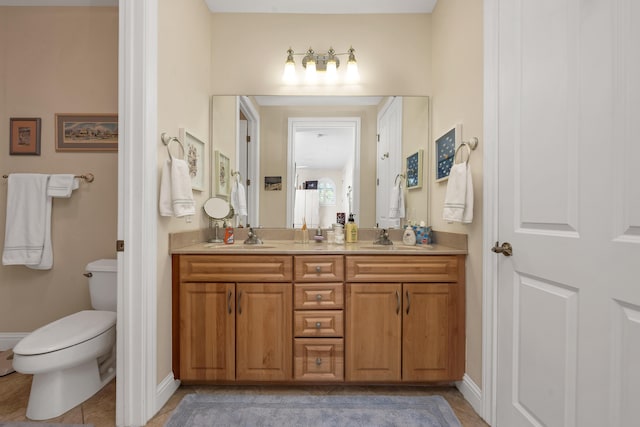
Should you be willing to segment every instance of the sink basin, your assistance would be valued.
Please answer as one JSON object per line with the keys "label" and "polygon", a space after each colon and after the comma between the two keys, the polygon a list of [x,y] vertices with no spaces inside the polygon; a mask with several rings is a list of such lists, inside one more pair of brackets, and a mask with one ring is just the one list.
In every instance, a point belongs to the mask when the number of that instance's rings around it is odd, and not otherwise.
{"label": "sink basin", "polygon": [[235,244],[231,245],[217,244],[205,244],[204,246],[207,248],[214,248],[224,250],[243,250],[247,249],[251,250],[268,249],[272,249],[276,246],[262,245],[249,245],[241,244],[237,245]]}

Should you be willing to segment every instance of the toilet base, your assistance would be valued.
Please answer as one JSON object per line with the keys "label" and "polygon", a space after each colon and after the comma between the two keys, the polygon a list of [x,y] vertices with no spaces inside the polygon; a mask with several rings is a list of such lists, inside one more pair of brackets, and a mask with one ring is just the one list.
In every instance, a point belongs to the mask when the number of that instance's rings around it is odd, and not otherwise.
{"label": "toilet base", "polygon": [[80,365],[61,370],[38,374],[34,373],[26,415],[30,420],[45,420],[59,416],[86,400],[102,388],[115,377],[115,357],[112,356],[100,364],[98,359],[93,359]]}

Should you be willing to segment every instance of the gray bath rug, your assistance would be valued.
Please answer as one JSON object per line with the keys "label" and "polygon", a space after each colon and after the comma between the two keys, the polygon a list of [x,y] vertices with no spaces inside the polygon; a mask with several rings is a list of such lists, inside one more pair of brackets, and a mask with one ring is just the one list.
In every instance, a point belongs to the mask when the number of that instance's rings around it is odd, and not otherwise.
{"label": "gray bath rug", "polygon": [[275,427],[294,426],[298,427],[345,426],[353,427],[358,426],[383,426],[460,427],[460,424],[446,400],[440,396],[324,395],[320,396],[205,394],[190,394],[185,396],[164,426],[170,427],[250,426]]}

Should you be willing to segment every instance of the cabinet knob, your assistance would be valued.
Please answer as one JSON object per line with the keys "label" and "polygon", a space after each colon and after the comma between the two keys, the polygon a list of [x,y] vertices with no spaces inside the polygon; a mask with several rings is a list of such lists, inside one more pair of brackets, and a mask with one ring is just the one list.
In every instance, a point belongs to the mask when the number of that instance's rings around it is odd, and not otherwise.
{"label": "cabinet knob", "polygon": [[320,366],[322,363],[322,359],[319,357],[317,357],[315,362],[317,366]]}
{"label": "cabinet knob", "polygon": [[320,266],[316,266],[315,269],[317,273],[321,273],[321,268]]}
{"label": "cabinet knob", "polygon": [[322,328],[321,327],[321,322],[317,321],[319,322],[316,322],[315,327],[318,329]]}
{"label": "cabinet knob", "polygon": [[316,296],[316,300],[319,301],[323,300],[322,299],[322,295],[321,294],[317,294]]}

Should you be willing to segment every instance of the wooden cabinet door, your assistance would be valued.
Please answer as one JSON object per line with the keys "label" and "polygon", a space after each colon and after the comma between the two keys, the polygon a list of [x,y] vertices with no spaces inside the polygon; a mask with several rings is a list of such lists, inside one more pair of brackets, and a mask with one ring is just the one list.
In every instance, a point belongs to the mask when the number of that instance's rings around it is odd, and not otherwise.
{"label": "wooden cabinet door", "polygon": [[348,283],[346,297],[346,367],[346,381],[399,381],[401,373],[401,352],[402,290],[401,283],[364,283],[358,284]]}
{"label": "wooden cabinet door", "polygon": [[267,381],[275,381],[290,380],[292,376],[292,284],[285,283],[262,284],[258,283],[237,283],[236,293],[236,380]]}
{"label": "wooden cabinet door", "polygon": [[233,380],[235,376],[235,317],[234,313],[235,295],[235,285],[231,283],[188,283],[180,283],[180,380]]}
{"label": "wooden cabinet door", "polygon": [[450,284],[403,284],[403,318],[402,375],[403,381],[449,381],[462,379],[464,360],[463,348],[464,342],[460,343],[460,329],[458,313],[457,286]]}

